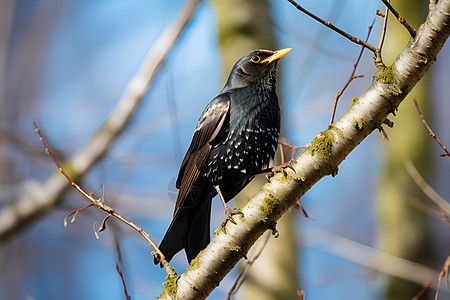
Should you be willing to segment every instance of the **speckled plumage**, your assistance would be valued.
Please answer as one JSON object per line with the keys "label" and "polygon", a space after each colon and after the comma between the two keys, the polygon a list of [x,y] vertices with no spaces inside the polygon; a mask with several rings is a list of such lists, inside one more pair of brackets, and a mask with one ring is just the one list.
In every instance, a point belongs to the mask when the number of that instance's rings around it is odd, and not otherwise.
{"label": "speckled plumage", "polygon": [[267,170],[277,148],[280,126],[280,111],[275,88],[277,61],[291,49],[284,49],[278,51],[254,50],[243,57],[234,65],[224,89],[206,107],[199,119],[191,144],[181,165],[176,185],[180,189],[172,222],[159,247],[168,261],[178,252],[184,248],[189,262],[210,242],[210,220],[211,200],[217,194],[214,186],[219,185],[225,201],[229,201],[247,185],[255,175]]}

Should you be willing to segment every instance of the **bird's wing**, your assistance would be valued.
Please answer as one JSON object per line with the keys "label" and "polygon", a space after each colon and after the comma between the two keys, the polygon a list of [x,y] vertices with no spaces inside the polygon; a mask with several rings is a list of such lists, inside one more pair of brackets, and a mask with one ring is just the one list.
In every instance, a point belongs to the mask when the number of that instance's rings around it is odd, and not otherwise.
{"label": "bird's wing", "polygon": [[221,94],[212,100],[204,110],[200,118],[189,148],[181,165],[176,185],[176,187],[180,189],[178,195],[174,213],[180,207],[191,190],[209,154],[212,147],[211,142],[219,133],[223,129],[223,125],[228,114],[230,105],[230,97],[226,94]]}

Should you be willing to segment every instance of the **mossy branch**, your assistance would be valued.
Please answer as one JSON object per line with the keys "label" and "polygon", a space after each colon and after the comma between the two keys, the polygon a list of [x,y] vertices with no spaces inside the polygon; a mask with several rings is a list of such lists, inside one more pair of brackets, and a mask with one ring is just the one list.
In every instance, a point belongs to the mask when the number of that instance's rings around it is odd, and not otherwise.
{"label": "mossy branch", "polygon": [[405,97],[429,69],[450,34],[450,0],[441,0],[435,6],[410,42],[390,68],[377,62],[377,70],[372,84],[364,94],[358,98],[341,118],[325,130],[319,133],[308,148],[300,154],[292,165],[295,171],[288,169],[276,174],[256,195],[252,197],[242,209],[244,216],[236,220],[237,225],[227,223],[226,233],[218,232],[205,250],[200,253],[194,264],[177,280],[176,299],[205,299],[240,259],[246,255],[249,249],[266,230],[272,229],[277,220],[302,196],[317,182],[327,175],[336,175],[340,164],[367,136],[382,125],[388,115],[396,110]]}

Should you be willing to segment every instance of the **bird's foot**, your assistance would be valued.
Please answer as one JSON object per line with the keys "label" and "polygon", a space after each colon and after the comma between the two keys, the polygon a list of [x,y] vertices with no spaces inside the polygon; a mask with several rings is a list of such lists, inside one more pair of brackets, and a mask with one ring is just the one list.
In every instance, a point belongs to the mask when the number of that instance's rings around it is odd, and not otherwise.
{"label": "bird's foot", "polygon": [[238,209],[231,209],[227,206],[225,209],[225,215],[227,216],[223,222],[221,224],[221,228],[222,232],[226,233],[225,227],[228,220],[232,222],[233,224],[237,224],[234,220],[232,216],[238,214],[239,214],[243,215],[242,211],[241,211]]}
{"label": "bird's foot", "polygon": [[285,168],[289,168],[296,173],[296,171],[292,165],[292,164],[294,161],[294,159],[289,160],[291,161],[285,162],[279,165],[272,168],[270,172],[266,175],[266,177],[268,180],[275,175],[275,173],[282,171],[284,171]]}

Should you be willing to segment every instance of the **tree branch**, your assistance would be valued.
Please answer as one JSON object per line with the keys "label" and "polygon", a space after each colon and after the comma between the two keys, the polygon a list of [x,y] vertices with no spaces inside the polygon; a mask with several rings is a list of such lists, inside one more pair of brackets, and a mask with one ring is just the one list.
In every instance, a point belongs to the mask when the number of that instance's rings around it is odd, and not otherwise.
{"label": "tree branch", "polygon": [[[412,28],[407,22],[405,18],[400,15],[399,14],[387,0],[382,0],[382,1],[386,6],[394,15],[397,19],[408,31],[411,36],[411,37],[415,37],[416,33],[415,29]],[[387,12],[386,15],[387,17]]]}
{"label": "tree branch", "polygon": [[307,247],[321,248],[323,250],[331,253],[336,256],[358,264],[365,267],[380,273],[404,279],[416,283],[420,285],[432,278],[437,272],[433,269],[421,264],[388,253],[357,242],[346,238],[321,229],[308,229],[302,233],[307,237],[301,240],[305,242]]}
{"label": "tree branch", "polygon": [[384,15],[377,10],[377,15],[382,16],[383,18],[383,25],[381,33],[381,35],[378,47],[377,48],[381,51],[385,38],[387,28],[388,14],[388,7],[386,6]]}
{"label": "tree branch", "polygon": [[[339,99],[342,95],[343,93],[353,80],[365,76],[363,75],[359,75],[355,76],[356,69],[359,63],[365,48],[364,45],[361,49],[360,53],[356,61],[353,65],[353,69],[351,74],[348,80],[342,89],[336,94],[334,103],[332,111],[331,119],[329,124],[331,125],[334,121],[337,105]],[[375,18],[372,23],[369,27],[367,36],[365,42],[367,42],[370,36],[373,26],[375,22]],[[381,47],[378,48],[381,49]]]}
{"label": "tree branch", "polygon": [[410,160],[406,160],[404,163],[405,168],[410,176],[416,184],[428,197],[431,200],[435,203],[444,214],[450,216],[450,204],[435,191],[425,180]]}
{"label": "tree branch", "polygon": [[450,0],[440,0],[429,14],[424,24],[418,29],[415,37],[411,39],[407,47],[397,58],[392,67],[387,67],[380,63],[376,63],[377,71],[371,86],[334,125],[329,126],[328,129],[318,134],[309,147],[298,156],[292,165],[296,172],[289,169],[275,175],[256,195],[252,197],[242,209],[244,216],[236,218],[237,225],[227,223],[226,234],[219,232],[205,249],[191,262],[191,266],[179,279],[175,290],[172,284],[171,291],[165,290],[160,298],[168,298],[176,296],[177,299],[205,299],[225,276],[247,252],[257,239],[268,229],[275,230],[276,222],[287,210],[317,182],[327,175],[336,175],[340,164],[354,148],[358,145],[374,130],[381,127],[387,116],[396,110],[406,96],[432,65],[450,33]]}
{"label": "tree branch", "polygon": [[[132,78],[112,113],[92,137],[84,149],[62,163],[72,179],[76,182],[87,173],[93,165],[105,155],[111,145],[127,126],[132,118],[148,88],[152,82],[157,72],[163,64],[166,57],[172,47],[175,43],[190,20],[196,7],[201,0],[189,0],[172,23],[166,29],[152,47],[136,75]],[[52,207],[58,204],[65,191],[70,187],[70,183],[58,172],[54,172],[47,181],[24,193],[21,198],[0,211],[0,241],[4,240]]]}
{"label": "tree branch", "polygon": [[351,35],[339,28],[335,26],[330,22],[324,20],[305,9],[293,0],[286,0],[289,2],[299,10],[320,23],[324,25],[343,36],[351,41],[364,47],[370,50],[375,54],[377,54],[376,48],[372,45],[362,40]]}
{"label": "tree branch", "polygon": [[436,141],[444,151],[446,153],[440,154],[441,158],[445,156],[450,157],[450,153],[437,137],[436,135],[432,130],[426,121],[422,113],[421,112],[416,100],[414,98],[413,101],[421,119],[424,125],[425,125],[429,132],[429,135],[436,140]]}

